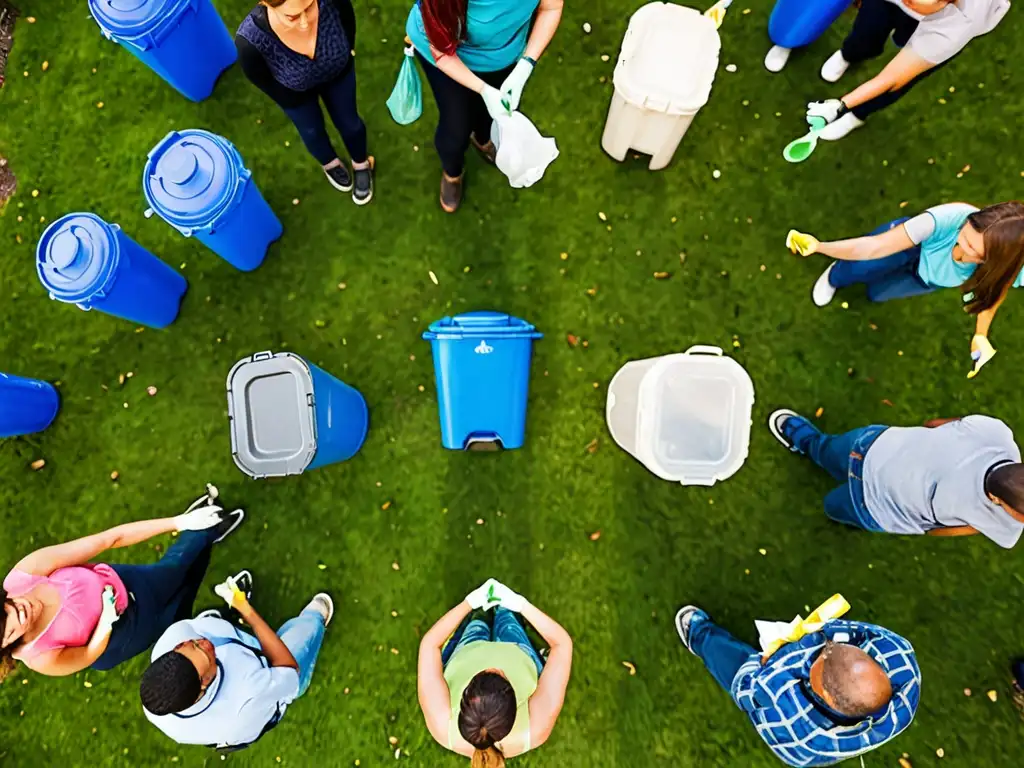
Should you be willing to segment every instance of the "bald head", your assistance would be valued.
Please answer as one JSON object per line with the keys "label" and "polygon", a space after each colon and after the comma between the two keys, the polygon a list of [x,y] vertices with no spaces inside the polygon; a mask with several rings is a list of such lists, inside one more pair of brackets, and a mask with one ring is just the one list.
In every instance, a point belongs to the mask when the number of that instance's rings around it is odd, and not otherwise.
{"label": "bald head", "polygon": [[838,712],[852,718],[862,718],[887,706],[892,697],[892,685],[885,670],[868,654],[856,646],[843,643],[829,643],[815,664],[821,667],[819,694]]}

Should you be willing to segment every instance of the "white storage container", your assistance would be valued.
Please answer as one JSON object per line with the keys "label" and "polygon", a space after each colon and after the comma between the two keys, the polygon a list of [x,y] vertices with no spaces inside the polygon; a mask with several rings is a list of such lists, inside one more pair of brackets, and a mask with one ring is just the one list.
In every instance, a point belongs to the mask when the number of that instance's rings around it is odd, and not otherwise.
{"label": "white storage container", "polygon": [[708,102],[719,59],[720,39],[715,22],[694,9],[670,3],[652,2],[640,8],[631,18],[613,76],[614,92],[602,141],[603,150],[621,162],[630,150],[652,155],[649,168],[657,171],[668,165],[695,115]]}
{"label": "white storage container", "polygon": [[610,383],[606,409],[607,424],[615,442],[659,477],[686,485],[710,486],[735,474],[743,464],[748,454],[754,387],[749,375],[734,359],[723,357],[721,348],[697,345],[683,353],[630,362],[620,369]]}

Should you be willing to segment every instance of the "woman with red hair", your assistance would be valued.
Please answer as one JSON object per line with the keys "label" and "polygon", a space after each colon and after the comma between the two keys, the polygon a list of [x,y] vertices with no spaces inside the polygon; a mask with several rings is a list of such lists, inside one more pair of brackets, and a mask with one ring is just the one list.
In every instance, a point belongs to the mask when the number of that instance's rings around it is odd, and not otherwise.
{"label": "woman with red hair", "polygon": [[471,141],[489,163],[494,163],[496,151],[490,140],[491,119],[501,114],[509,114],[518,108],[523,89],[539,58],[550,43],[561,20],[563,0],[418,0],[409,14],[406,31],[416,50],[438,105],[439,121],[434,141],[442,164],[440,203],[445,212],[454,213],[461,203],[464,185],[464,154]]}

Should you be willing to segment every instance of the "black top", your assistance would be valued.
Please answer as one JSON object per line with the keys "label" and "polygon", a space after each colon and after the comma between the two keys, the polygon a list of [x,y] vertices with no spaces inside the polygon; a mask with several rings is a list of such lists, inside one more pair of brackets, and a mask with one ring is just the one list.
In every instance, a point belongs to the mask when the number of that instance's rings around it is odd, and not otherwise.
{"label": "black top", "polygon": [[[280,83],[275,77],[262,52],[252,43],[240,34],[236,34],[235,41],[241,68],[250,81],[263,91],[282,108],[291,108],[301,105],[316,95],[316,88],[305,90],[294,90]],[[321,12],[325,4],[330,3],[337,11],[350,48],[355,49],[356,23],[354,10],[350,0],[319,0]],[[267,8],[261,4],[255,7],[249,16],[258,28],[278,41],[282,47],[287,48],[272,30],[267,15]],[[339,76],[346,75],[353,65],[353,59],[351,55]],[[321,32],[320,20],[318,21],[318,39]],[[319,40],[316,44],[317,50],[321,48]]]}

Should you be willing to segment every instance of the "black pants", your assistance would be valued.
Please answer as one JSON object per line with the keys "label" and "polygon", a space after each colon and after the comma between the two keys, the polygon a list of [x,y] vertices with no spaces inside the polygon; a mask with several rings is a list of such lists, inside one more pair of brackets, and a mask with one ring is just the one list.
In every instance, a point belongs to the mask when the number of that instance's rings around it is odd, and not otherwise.
{"label": "black pants", "polygon": [[296,107],[283,108],[285,112],[296,126],[306,148],[321,165],[325,165],[338,157],[327,132],[320,104],[322,99],[333,122],[339,131],[353,162],[362,163],[368,159],[366,127],[357,110],[355,68],[354,63],[344,75],[317,88],[315,94],[306,102]]}
{"label": "black pants", "polygon": [[[435,137],[435,146],[440,157],[443,169],[448,176],[455,178],[462,174],[464,167],[464,156],[470,142],[471,133],[482,145],[489,141],[492,119],[481,96],[451,79],[416,52],[433,92],[439,113],[439,119]],[[514,64],[502,70],[475,74],[488,84],[498,89],[515,66]]]}
{"label": "black pants", "polygon": [[[905,46],[920,23],[905,13],[898,5],[882,0],[863,0],[852,29],[842,46],[843,57],[849,62],[857,63],[877,57],[883,53],[889,35],[900,49]],[[862,121],[872,114],[893,104],[904,96],[919,82],[935,72],[948,62],[931,68],[897,90],[882,94],[850,111]]]}

